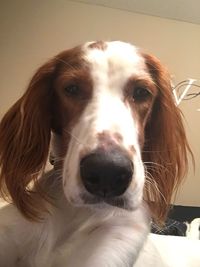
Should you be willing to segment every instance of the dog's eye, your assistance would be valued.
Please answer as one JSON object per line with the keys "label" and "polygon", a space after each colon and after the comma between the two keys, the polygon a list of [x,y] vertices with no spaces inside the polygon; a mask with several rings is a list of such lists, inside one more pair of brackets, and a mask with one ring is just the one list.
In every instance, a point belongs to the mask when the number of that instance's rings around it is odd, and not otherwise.
{"label": "dog's eye", "polygon": [[135,101],[144,101],[152,94],[144,87],[137,87],[135,88],[134,88],[132,96]]}
{"label": "dog's eye", "polygon": [[77,96],[79,93],[80,89],[78,85],[74,84],[69,84],[71,85],[66,86],[64,89],[65,94],[69,96]]}

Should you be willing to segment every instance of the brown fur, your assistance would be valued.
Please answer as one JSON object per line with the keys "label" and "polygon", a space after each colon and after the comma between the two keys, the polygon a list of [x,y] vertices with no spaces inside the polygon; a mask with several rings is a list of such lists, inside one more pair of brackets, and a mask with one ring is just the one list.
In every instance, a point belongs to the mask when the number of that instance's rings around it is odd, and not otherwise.
{"label": "brown fur", "polygon": [[94,49],[98,49],[103,51],[106,50],[107,46],[105,42],[101,41],[96,41],[98,42],[94,42],[89,45],[89,48]]}
{"label": "brown fur", "polygon": [[146,201],[150,207],[152,216],[156,222],[163,222],[169,210],[173,195],[177,190],[185,175],[188,169],[188,157],[187,152],[189,152],[193,160],[193,156],[187,141],[182,119],[182,115],[180,110],[175,104],[168,72],[155,57],[147,54],[143,54],[144,58],[145,58],[147,67],[153,79],[158,90],[158,94],[154,104],[152,112],[145,129],[145,142],[143,152],[143,160],[145,163],[148,177],[146,181],[145,192]]}
{"label": "brown fur", "polygon": [[[83,109],[84,104],[76,105],[71,104],[70,107],[66,108],[67,104],[64,100],[64,93],[60,91],[63,89],[61,80],[57,79],[58,76],[62,80],[62,74],[67,73],[68,77],[64,77],[66,81],[72,80],[79,70],[84,68],[80,66],[81,58],[81,49],[78,47],[73,49],[63,52],[42,66],[33,77],[25,93],[11,108],[4,116],[0,124],[0,191],[4,199],[10,197],[22,214],[29,219],[39,219],[41,214],[41,210],[44,210],[43,200],[48,199],[45,193],[38,184],[39,177],[43,174],[47,159],[48,159],[51,130],[63,136],[62,130],[68,126],[67,123],[72,125]],[[63,111],[65,111],[66,117],[64,120],[62,117]],[[65,141],[67,144],[67,138],[65,133]],[[31,181],[33,186],[30,186]]]}

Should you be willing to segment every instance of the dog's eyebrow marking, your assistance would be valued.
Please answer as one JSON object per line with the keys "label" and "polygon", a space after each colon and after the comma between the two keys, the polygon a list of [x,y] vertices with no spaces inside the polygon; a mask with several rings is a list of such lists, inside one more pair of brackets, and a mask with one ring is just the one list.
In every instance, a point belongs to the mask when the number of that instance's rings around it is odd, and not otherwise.
{"label": "dog's eyebrow marking", "polygon": [[100,41],[96,41],[98,42],[94,42],[90,44],[89,45],[88,47],[92,49],[98,49],[104,51],[106,50],[107,46],[106,42]]}

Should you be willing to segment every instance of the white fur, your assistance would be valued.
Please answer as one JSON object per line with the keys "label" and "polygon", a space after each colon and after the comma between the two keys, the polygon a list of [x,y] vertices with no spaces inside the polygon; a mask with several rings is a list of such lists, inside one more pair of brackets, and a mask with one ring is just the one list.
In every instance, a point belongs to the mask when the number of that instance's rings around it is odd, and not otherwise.
{"label": "white fur", "polygon": [[[179,267],[180,265],[186,267],[199,267],[200,259],[200,241],[187,239],[186,237],[158,236],[160,235],[151,234],[145,242],[145,237],[138,229],[146,228],[144,223],[146,220],[139,212],[133,213],[128,216],[116,216],[113,211],[109,214],[105,213],[99,214],[102,218],[102,221],[98,221],[97,213],[82,209],[77,210],[70,206],[64,200],[63,207],[52,214],[51,219],[41,224],[28,223],[12,205],[3,205],[0,210],[1,214],[0,229],[0,267],[64,267],[88,267],[93,266],[98,267],[107,266],[111,267],[132,266],[129,262],[131,258],[138,254],[139,247],[144,245],[134,266],[135,267]],[[97,226],[98,223],[102,227],[93,232],[93,236],[88,233]],[[24,262],[16,264],[16,257],[24,257]],[[134,234],[138,243],[136,248],[132,243]],[[102,225],[103,220],[108,223]]]}
{"label": "white fur", "polygon": [[141,153],[138,142],[138,127],[136,119],[134,119],[129,106],[124,101],[123,89],[130,77],[140,78],[148,76],[143,58],[139,54],[135,47],[126,43],[117,41],[108,43],[106,50],[92,49],[88,48],[89,43],[85,45],[85,60],[89,62],[90,66],[90,70],[94,88],[93,97],[76,125],[71,132],[72,138],[69,144],[67,155],[65,159],[63,172],[64,184],[64,189],[67,199],[75,205],[82,205],[81,192],[90,197],[90,195],[77,180],[79,176],[78,169],[79,171],[80,155],[83,150],[92,151],[99,146],[97,136],[105,131],[109,132],[111,136],[117,133],[123,137],[122,144],[123,148],[127,150],[132,146],[135,150],[132,160],[134,165],[134,185],[130,187],[126,192],[129,202],[129,206],[133,209],[141,202],[144,183],[144,169],[141,157]]}
{"label": "white fur", "polygon": [[51,214],[47,215],[42,223],[35,223],[26,221],[13,205],[7,205],[1,209],[0,234],[0,267],[46,267],[103,267],[119,267],[124,266],[131,267],[136,259],[139,252],[146,238],[149,226],[147,216],[144,207],[141,206],[136,210],[132,212],[116,208],[110,207],[100,210],[92,210],[85,207],[75,208],[67,202],[60,186],[55,190],[54,179],[60,179],[52,172],[45,176],[47,189],[55,191],[53,193],[56,200],[55,207],[51,207]]}

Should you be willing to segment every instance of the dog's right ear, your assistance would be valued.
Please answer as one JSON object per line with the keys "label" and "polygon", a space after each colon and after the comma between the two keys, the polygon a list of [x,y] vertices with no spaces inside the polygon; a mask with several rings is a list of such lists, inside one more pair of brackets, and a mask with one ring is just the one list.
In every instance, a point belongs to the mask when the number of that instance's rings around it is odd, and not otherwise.
{"label": "dog's right ear", "polygon": [[146,64],[150,74],[157,88],[158,93],[153,108],[152,113],[146,126],[145,133],[145,139],[146,141],[143,153],[143,159],[146,164],[147,172],[151,180],[150,183],[146,179],[145,198],[150,208],[152,217],[155,222],[162,225],[165,221],[169,210],[171,206],[174,195],[182,182],[188,171],[188,165],[189,155],[194,163],[193,155],[189,145],[184,127],[183,118],[181,111],[176,105],[174,100],[170,77],[168,72],[158,59],[151,55],[143,53]]}
{"label": "dog's right ear", "polygon": [[0,187],[1,192],[4,197],[10,196],[17,207],[27,218],[32,219],[39,217],[38,211],[42,204],[37,201],[38,197],[36,193],[30,190],[30,182],[37,182],[37,179],[43,171],[48,157],[50,138],[51,129],[52,111],[51,113],[53,94],[53,84],[56,66],[56,59],[53,59],[41,67],[33,77],[25,93],[10,109],[3,118],[0,124]]}

